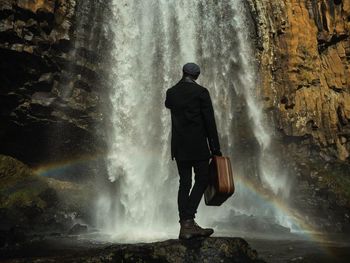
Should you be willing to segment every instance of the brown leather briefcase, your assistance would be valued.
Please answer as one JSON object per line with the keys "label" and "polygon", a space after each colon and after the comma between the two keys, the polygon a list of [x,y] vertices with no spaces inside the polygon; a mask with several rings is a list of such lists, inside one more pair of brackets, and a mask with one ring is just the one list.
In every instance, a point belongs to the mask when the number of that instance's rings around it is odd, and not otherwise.
{"label": "brown leather briefcase", "polygon": [[231,164],[229,157],[218,156],[214,156],[211,160],[209,167],[210,179],[209,184],[204,194],[205,200],[205,204],[209,206],[219,206],[226,200],[233,195],[235,189],[234,184],[232,171]]}

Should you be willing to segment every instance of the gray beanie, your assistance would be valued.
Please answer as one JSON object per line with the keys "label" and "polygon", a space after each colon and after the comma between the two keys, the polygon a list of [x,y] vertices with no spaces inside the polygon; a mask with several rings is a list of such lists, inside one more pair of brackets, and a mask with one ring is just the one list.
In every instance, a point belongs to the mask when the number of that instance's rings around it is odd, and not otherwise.
{"label": "gray beanie", "polygon": [[186,63],[183,67],[183,72],[193,76],[199,75],[200,73],[200,68],[197,64],[193,63]]}

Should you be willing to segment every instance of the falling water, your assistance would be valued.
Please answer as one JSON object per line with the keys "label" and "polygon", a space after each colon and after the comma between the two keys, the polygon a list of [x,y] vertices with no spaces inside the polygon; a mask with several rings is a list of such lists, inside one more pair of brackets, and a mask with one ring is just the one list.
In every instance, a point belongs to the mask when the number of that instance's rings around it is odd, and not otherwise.
{"label": "falling water", "polygon": [[[114,187],[112,191],[99,194],[97,205],[97,217],[99,226],[113,237],[121,241],[155,240],[177,236],[178,226],[177,201],[178,177],[175,162],[170,161],[170,112],[164,107],[165,91],[180,79],[182,65],[187,62],[196,62],[202,67],[202,74],[197,82],[208,88],[213,101],[222,150],[225,155],[229,155],[235,164],[235,157],[240,155],[240,149],[235,147],[241,138],[236,133],[237,119],[236,104],[241,99],[248,108],[249,125],[259,146],[256,152],[255,167],[248,158],[241,164],[242,168],[236,167],[236,178],[246,176],[244,166],[254,166],[253,173],[259,178],[263,185],[275,193],[284,188],[286,176],[279,174],[269,148],[271,141],[270,133],[264,125],[264,116],[257,100],[255,90],[256,82],[254,52],[251,46],[250,27],[245,5],[243,0],[226,0],[220,1],[202,0],[198,1],[182,0],[177,1],[163,0],[115,0],[113,5],[114,17],[111,22],[115,35],[115,47],[112,53],[114,62],[110,72],[114,87],[110,95],[113,109],[110,113],[113,124],[111,135],[108,162],[109,180]],[[259,216],[273,213],[278,220],[281,216],[270,207],[266,208],[257,200],[247,194],[245,188],[237,180],[237,194],[220,207],[204,207],[203,202],[199,207],[197,215],[198,221],[209,225],[219,218],[226,220],[232,210]]]}

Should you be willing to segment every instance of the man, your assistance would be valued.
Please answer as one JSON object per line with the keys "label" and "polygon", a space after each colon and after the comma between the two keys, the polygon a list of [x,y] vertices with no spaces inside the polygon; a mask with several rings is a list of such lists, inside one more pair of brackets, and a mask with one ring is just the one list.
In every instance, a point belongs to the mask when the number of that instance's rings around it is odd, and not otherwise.
{"label": "man", "polygon": [[[183,66],[183,77],[176,85],[167,90],[166,95],[165,106],[171,110],[172,131],[171,146],[171,153],[172,161],[175,157],[180,178],[179,180],[178,203],[180,230],[179,239],[186,239],[199,236],[210,236],[214,231],[210,228],[203,229],[194,220],[199,204],[209,181],[209,160],[213,154],[221,156],[220,147],[212,103],[208,90],[195,82],[200,74],[200,67],[194,63],[188,63]],[[195,183],[191,191],[192,181],[192,166],[195,174]]]}

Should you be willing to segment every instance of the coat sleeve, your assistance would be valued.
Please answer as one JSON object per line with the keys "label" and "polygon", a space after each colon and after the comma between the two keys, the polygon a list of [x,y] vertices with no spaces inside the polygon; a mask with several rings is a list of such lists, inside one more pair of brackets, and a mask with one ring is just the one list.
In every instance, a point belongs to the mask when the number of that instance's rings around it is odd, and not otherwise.
{"label": "coat sleeve", "polygon": [[165,107],[169,109],[171,109],[171,105],[168,93],[168,89],[166,92]]}
{"label": "coat sleeve", "polygon": [[200,97],[200,102],[201,112],[204,122],[208,137],[209,147],[212,152],[220,150],[220,146],[218,136],[217,128],[215,120],[214,112],[209,92],[207,89],[204,89],[201,94]]}

